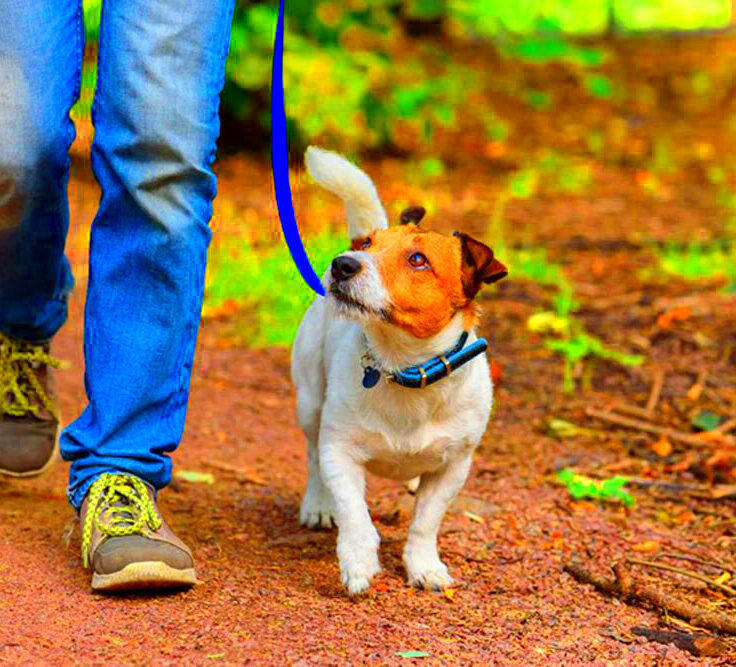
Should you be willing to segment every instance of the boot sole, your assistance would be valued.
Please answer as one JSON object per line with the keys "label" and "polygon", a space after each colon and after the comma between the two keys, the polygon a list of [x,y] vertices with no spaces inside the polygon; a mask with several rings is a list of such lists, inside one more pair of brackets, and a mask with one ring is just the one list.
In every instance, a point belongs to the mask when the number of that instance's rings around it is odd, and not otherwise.
{"label": "boot sole", "polygon": [[34,470],[20,472],[7,470],[0,468],[0,476],[4,476],[18,478],[27,478],[38,477],[43,475],[50,471],[55,464],[59,457],[60,443],[61,421],[57,426],[55,441],[53,450],[49,458],[42,467]]}
{"label": "boot sole", "polygon": [[146,562],[131,563],[119,571],[108,574],[93,573],[91,586],[93,590],[102,591],[117,591],[188,587],[193,585],[197,582],[194,568],[184,569],[176,569],[160,561],[144,561]]}

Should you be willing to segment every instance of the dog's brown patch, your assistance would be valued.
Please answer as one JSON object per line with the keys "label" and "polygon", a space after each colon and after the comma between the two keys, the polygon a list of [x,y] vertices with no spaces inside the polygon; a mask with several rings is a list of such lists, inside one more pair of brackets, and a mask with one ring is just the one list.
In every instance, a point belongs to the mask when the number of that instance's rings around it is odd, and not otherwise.
{"label": "dog's brown patch", "polygon": [[[377,231],[370,238],[370,246],[365,248],[367,238],[356,239],[351,247],[355,250],[362,249],[375,256],[383,283],[390,295],[391,307],[388,313],[389,321],[417,338],[423,339],[435,335],[445,328],[456,313],[463,311],[463,324],[469,330],[477,324],[480,309],[473,299],[481,284],[505,267],[493,259],[493,253],[487,246],[466,236],[451,236],[432,231],[422,230],[410,223],[401,226]],[[417,252],[427,258],[426,265],[416,266],[410,260]]]}

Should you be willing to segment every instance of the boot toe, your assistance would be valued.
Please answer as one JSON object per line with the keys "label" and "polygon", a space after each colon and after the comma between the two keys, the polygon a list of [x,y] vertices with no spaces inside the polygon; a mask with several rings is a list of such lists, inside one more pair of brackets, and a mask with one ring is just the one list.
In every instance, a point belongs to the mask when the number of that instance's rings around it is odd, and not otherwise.
{"label": "boot toe", "polygon": [[193,559],[188,553],[171,543],[155,539],[151,539],[141,535],[128,535],[130,536],[112,537],[105,540],[96,550],[93,559],[93,568],[96,573],[103,574],[110,574],[123,570],[126,566],[137,563],[150,562],[161,562],[176,570],[186,570],[194,567]]}
{"label": "boot toe", "polygon": [[44,471],[54,460],[57,448],[58,424],[53,421],[25,417],[19,418],[4,415],[0,421],[0,474],[6,474],[12,476],[30,476],[37,475]]}

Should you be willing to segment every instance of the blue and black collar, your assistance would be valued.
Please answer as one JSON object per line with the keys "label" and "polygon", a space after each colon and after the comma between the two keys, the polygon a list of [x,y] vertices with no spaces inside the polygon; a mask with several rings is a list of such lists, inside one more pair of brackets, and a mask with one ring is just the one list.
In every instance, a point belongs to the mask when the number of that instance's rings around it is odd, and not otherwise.
{"label": "blue and black collar", "polygon": [[444,354],[438,355],[419,365],[415,365],[392,372],[382,371],[377,367],[377,363],[369,348],[361,359],[364,372],[362,383],[364,388],[369,389],[375,386],[383,375],[389,382],[394,382],[408,388],[423,388],[434,383],[447,376],[453,371],[484,352],[488,348],[487,341],[481,337],[466,347],[469,332],[463,332],[455,346]]}

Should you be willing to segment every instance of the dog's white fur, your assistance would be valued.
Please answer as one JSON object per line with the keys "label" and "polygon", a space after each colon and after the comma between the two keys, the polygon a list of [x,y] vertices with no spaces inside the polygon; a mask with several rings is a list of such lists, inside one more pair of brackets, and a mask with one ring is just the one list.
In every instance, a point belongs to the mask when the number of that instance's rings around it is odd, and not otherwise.
{"label": "dog's white fur", "polygon": [[[308,482],[300,513],[300,522],[310,527],[329,527],[334,520],[339,530],[337,548],[342,581],[352,595],[367,590],[374,575],[380,571],[378,552],[380,539],[370,517],[365,498],[365,470],[400,481],[420,478],[414,514],[403,556],[410,584],[439,590],[453,582],[437,551],[437,536],[445,511],[463,485],[471,467],[472,454],[486,429],[492,404],[492,387],[487,359],[482,354],[437,383],[422,389],[406,388],[383,379],[372,389],[363,389],[361,359],[368,345],[384,370],[394,370],[426,360],[451,348],[464,330],[460,313],[437,336],[420,340],[382,320],[377,314],[388,305],[389,296],[369,253],[354,250],[344,254],[359,259],[365,268],[350,283],[351,295],[371,309],[359,312],[330,297],[316,299],[302,319],[292,353],[292,378],[296,386],[298,421],[308,440]],[[387,226],[387,218],[370,177],[338,154],[310,147],[306,156],[307,167],[316,181],[345,200],[351,239]],[[323,279],[329,293],[330,270]]]}

